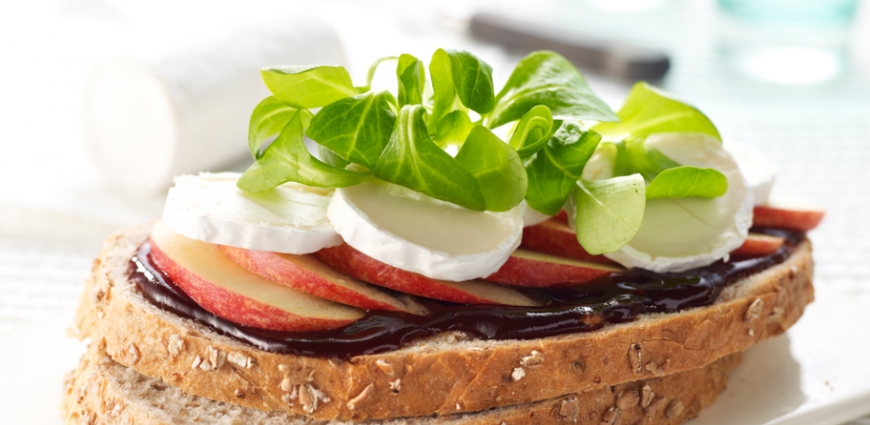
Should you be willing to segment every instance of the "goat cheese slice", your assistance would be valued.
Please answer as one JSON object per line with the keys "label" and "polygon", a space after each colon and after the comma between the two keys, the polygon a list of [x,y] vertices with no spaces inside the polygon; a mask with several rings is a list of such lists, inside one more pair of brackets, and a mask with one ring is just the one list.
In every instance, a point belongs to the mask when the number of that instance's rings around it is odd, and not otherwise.
{"label": "goat cheese slice", "polygon": [[543,222],[551,218],[552,216],[538,211],[527,204],[524,199],[521,203],[524,207],[523,215],[523,219],[524,227],[534,226]]}
{"label": "goat cheese slice", "polygon": [[436,199],[406,188],[375,179],[365,183],[336,190],[327,210],[327,216],[340,236],[352,247],[379,261],[406,271],[417,273],[430,278],[451,281],[463,281],[488,276],[500,268],[520,243],[523,226],[523,203],[506,212],[478,212]]}
{"label": "goat cheese slice", "polygon": [[676,272],[704,266],[726,257],[744,242],[752,225],[753,195],[737,163],[718,140],[702,134],[686,133],[661,133],[649,136],[645,142],[681,165],[712,168],[724,173],[728,182],[728,189],[723,196],[710,199],[701,198],[657,199],[647,200],[642,225],[636,236],[624,248],[605,256],[627,267],[638,267],[657,272]]}
{"label": "goat cheese slice", "polygon": [[750,189],[753,193],[755,205],[765,205],[768,200],[775,178],[779,172],[779,166],[767,158],[757,149],[752,146],[731,142],[726,145],[726,149],[736,161],[748,183]]}
{"label": "goat cheese slice", "polygon": [[305,254],[315,252],[323,248],[339,245],[342,241],[326,217],[326,209],[332,195],[330,190],[318,189],[295,183],[288,183],[266,192],[253,194],[242,191],[236,185],[241,173],[202,173],[198,175],[183,175],[175,178],[175,185],[169,192],[162,217],[167,226],[176,232],[191,239],[248,249],[294,254]]}

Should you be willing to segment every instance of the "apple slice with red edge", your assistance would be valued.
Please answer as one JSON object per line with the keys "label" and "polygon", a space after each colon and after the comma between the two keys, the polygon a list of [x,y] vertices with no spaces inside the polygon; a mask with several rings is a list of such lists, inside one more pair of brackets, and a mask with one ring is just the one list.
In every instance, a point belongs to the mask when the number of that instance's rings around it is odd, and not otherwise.
{"label": "apple slice with red edge", "polygon": [[245,269],[229,259],[217,245],[190,239],[174,232],[161,220],[153,224],[150,236],[151,254],[156,265],[172,279],[185,293],[206,310],[220,317],[241,325],[280,331],[314,331],[338,328],[363,317],[364,311],[304,293],[267,280]]}
{"label": "apple slice with red edge", "polygon": [[494,304],[516,306],[535,306],[539,303],[511,288],[481,280],[474,280],[459,282],[446,281],[433,279],[414,273],[402,270],[374,259],[346,244],[323,249],[313,254],[321,261],[341,272],[366,282],[385,287],[404,293],[446,301],[469,304]]}
{"label": "apple slice with red edge", "polygon": [[625,270],[620,267],[554,256],[547,254],[521,249],[517,249],[497,272],[484,279],[489,281],[516,286],[541,288],[557,286],[570,286],[589,282],[606,275]]}
{"label": "apple slice with red edge", "polygon": [[602,255],[591,255],[578,243],[575,231],[563,221],[557,218],[553,218],[537,225],[524,228],[520,247],[529,250],[589,262],[618,266],[616,263]]}
{"label": "apple slice with red edge", "polygon": [[748,237],[740,247],[730,253],[730,255],[739,256],[761,256],[771,254],[781,247],[785,241],[785,238],[778,236],[755,233],[749,233]]}
{"label": "apple slice with red edge", "polygon": [[753,225],[759,227],[767,227],[788,229],[802,231],[806,232],[813,229],[818,226],[823,218],[825,213],[824,209],[809,205],[801,201],[792,200],[780,197],[771,197],[765,205],[755,206],[753,214]]}
{"label": "apple slice with red edge", "polygon": [[401,311],[417,315],[426,315],[427,309],[406,295],[394,296],[377,287],[360,281],[329,267],[312,255],[295,255],[253,250],[226,246],[220,246],[221,251],[234,262],[246,269],[270,281],[325,299],[365,309],[376,310]]}

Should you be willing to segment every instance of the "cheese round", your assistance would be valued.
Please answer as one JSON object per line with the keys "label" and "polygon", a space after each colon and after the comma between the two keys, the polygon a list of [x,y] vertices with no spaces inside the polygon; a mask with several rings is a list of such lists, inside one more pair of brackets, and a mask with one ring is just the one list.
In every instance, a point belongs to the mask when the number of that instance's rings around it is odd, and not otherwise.
{"label": "cheese round", "polygon": [[327,215],[336,230],[349,245],[375,259],[403,270],[420,274],[430,278],[451,281],[462,281],[488,276],[500,268],[519,245],[523,227],[523,203],[506,212],[473,211],[448,202],[441,201],[403,187],[375,179],[359,185],[337,189],[328,207]]}
{"label": "cheese round", "polygon": [[237,173],[203,173],[198,175],[183,175],[175,178],[175,186],[170,189],[162,218],[172,230],[189,238],[217,244],[249,249],[294,254],[305,254],[315,252],[323,248],[339,245],[342,241],[326,217],[326,209],[332,195],[331,191],[289,182],[267,192],[252,194],[237,188],[236,183],[241,175]]}
{"label": "cheese round", "polygon": [[724,195],[716,198],[647,199],[642,225],[636,236],[624,248],[605,256],[627,267],[638,267],[658,272],[682,271],[707,265],[726,257],[744,242],[752,223],[753,196],[736,162],[718,140],[704,134],[688,133],[662,133],[649,136],[645,141],[679,164],[683,165],[717,169],[727,177],[728,189]]}

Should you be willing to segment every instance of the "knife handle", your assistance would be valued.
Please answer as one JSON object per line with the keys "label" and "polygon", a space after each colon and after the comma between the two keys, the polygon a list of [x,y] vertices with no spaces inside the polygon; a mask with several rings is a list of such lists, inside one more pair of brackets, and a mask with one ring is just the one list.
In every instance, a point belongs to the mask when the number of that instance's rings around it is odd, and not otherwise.
{"label": "knife handle", "polygon": [[511,50],[525,53],[535,50],[551,50],[561,54],[579,67],[616,78],[635,80],[661,80],[670,68],[670,59],[663,51],[629,44],[603,41],[575,33],[573,34],[530,21],[526,21],[489,12],[478,12],[472,15],[468,29],[474,37],[501,45]]}

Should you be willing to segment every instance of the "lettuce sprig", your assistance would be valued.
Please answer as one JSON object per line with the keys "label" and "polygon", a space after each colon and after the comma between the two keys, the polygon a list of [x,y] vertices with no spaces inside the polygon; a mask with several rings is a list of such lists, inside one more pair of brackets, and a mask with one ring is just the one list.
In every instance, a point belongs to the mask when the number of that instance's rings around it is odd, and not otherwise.
{"label": "lettuce sprig", "polygon": [[[526,199],[528,206],[546,214],[556,214],[571,197],[576,207],[578,241],[590,252],[613,252],[625,244],[638,231],[646,199],[659,197],[720,196],[728,186],[720,172],[681,166],[643,143],[648,134],[673,131],[701,132],[720,138],[715,128],[702,113],[642,83],[635,86],[622,109],[616,114],[592,92],[583,76],[568,60],[553,52],[535,51],[520,61],[501,90],[496,93],[490,65],[468,51],[437,49],[426,68],[422,61],[409,54],[379,59],[371,66],[365,86],[355,86],[345,68],[336,66],[268,67],[260,71],[272,95],[260,102],[251,115],[248,143],[255,162],[237,183],[245,192],[263,192],[290,181],[323,188],[347,187],[378,178],[472,210],[507,211]],[[613,178],[592,182],[582,180],[583,171],[594,152],[607,151],[614,160]],[[371,90],[371,81],[378,66],[395,61],[397,92]],[[491,130],[509,125],[508,140],[502,140]],[[306,136],[316,143],[318,155],[313,155],[303,142]]]}

